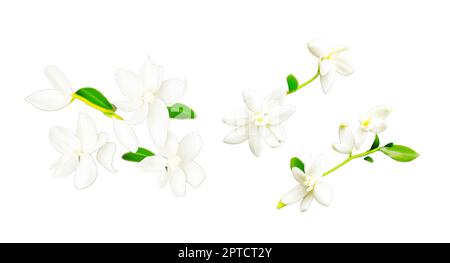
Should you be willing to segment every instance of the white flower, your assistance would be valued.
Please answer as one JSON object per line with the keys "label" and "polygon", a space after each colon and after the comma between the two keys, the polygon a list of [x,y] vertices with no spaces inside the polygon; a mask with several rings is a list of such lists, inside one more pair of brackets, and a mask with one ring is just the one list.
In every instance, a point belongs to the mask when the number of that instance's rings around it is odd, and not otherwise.
{"label": "white flower", "polygon": [[96,126],[90,117],[84,114],[80,113],[79,117],[77,130],[76,134],[65,128],[59,127],[50,128],[49,139],[52,146],[62,155],[57,162],[52,165],[52,169],[54,169],[54,176],[59,177],[65,177],[75,172],[74,181],[75,187],[79,189],[87,188],[95,182],[97,175],[97,168],[96,163],[91,155],[97,151],[96,159],[106,169],[111,172],[116,172],[112,164],[115,151],[115,144],[107,142],[108,136],[104,133],[97,133]]}
{"label": "white flower", "polygon": [[53,66],[49,66],[45,68],[45,73],[53,87],[53,89],[48,89],[39,91],[27,97],[26,100],[38,109],[48,111],[54,111],[59,110],[71,103],[73,91],[71,86],[69,82],[61,71],[57,67]]}
{"label": "white flower", "polygon": [[383,106],[380,106],[372,109],[363,116],[360,120],[360,125],[355,135],[355,146],[357,150],[362,145],[366,138],[368,132],[379,133],[383,132],[387,128],[387,124],[385,120],[391,112],[391,108]]}
{"label": "white flower", "polygon": [[262,149],[264,140],[270,146],[275,148],[281,145],[286,139],[286,132],[281,123],[288,119],[295,111],[295,107],[291,105],[283,105],[285,97],[285,92],[281,89],[276,89],[263,99],[255,91],[247,90],[243,90],[243,99],[248,109],[234,111],[227,114],[223,117],[223,123],[237,127],[225,136],[224,142],[230,144],[238,144],[248,140],[249,145],[251,150],[255,156],[260,156]]}
{"label": "white flower", "polygon": [[142,66],[138,74],[122,69],[117,71],[116,80],[120,90],[128,99],[127,101],[116,102],[115,105],[123,111],[134,112],[133,117],[128,121],[132,124],[140,124],[147,118],[148,127],[153,140],[158,145],[162,145],[166,140],[169,118],[167,106],[174,103],[184,95],[186,88],[186,84],[184,80],[174,79],[163,80],[163,72],[161,67],[154,64],[148,59]]}
{"label": "white flower", "polygon": [[175,136],[170,132],[168,132],[165,144],[159,148],[161,155],[156,155],[147,157],[139,163],[141,169],[146,172],[159,172],[158,184],[163,188],[168,182],[173,193],[177,196],[184,196],[186,191],[186,182],[195,188],[199,187],[205,178],[205,174],[201,166],[200,166],[193,160],[200,152],[202,145],[202,141],[200,135],[197,133],[192,133],[185,136],[179,143]]}
{"label": "white flower", "polygon": [[326,168],[326,161],[324,155],[319,155],[310,167],[305,166],[306,173],[296,167],[292,168],[292,173],[295,179],[299,184],[296,186],[283,196],[278,205],[279,209],[287,205],[290,205],[301,201],[300,206],[301,212],[305,212],[310,206],[313,200],[314,199],[322,205],[327,206],[331,203],[332,197],[332,188],[326,183],[321,181],[322,176]]}
{"label": "white flower", "polygon": [[349,154],[352,152],[355,145],[355,142],[353,133],[351,129],[346,123],[342,123],[339,127],[339,138],[340,142],[338,143],[333,144],[332,146],[337,152],[345,154]]}
{"label": "white flower", "polygon": [[328,92],[332,87],[335,77],[337,71],[340,75],[348,76],[354,72],[354,67],[349,59],[346,58],[341,55],[342,52],[349,50],[349,48],[344,46],[339,46],[331,48],[327,43],[322,40],[316,40],[308,41],[308,48],[313,55],[319,59],[320,77],[321,85],[324,93],[328,93]]}

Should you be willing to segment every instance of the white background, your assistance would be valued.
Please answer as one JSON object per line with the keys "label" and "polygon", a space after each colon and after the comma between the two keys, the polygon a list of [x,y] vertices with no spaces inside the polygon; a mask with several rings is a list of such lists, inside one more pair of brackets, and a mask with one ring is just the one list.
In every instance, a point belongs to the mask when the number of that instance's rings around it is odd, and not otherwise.
{"label": "white background", "polygon": [[[0,241],[78,241],[212,242],[405,241],[450,241],[450,175],[448,171],[449,95],[449,5],[445,1],[133,1],[1,1],[0,3],[0,74],[1,100]],[[80,192],[73,187],[72,178],[55,179],[48,167],[58,156],[48,143],[48,129],[54,125],[75,129],[78,112],[86,112],[97,122],[99,131],[107,131],[114,141],[111,120],[78,101],[63,110],[51,113],[39,111],[23,100],[28,94],[51,87],[42,71],[47,64],[56,65],[64,71],[75,88],[91,85],[102,91],[111,101],[123,99],[114,81],[115,71],[119,68],[137,70],[147,55],[165,68],[165,77],[187,78],[189,90],[182,101],[196,109],[199,118],[194,121],[172,121],[171,127],[179,137],[197,129],[203,137],[204,146],[197,160],[207,172],[207,179],[199,189],[189,188],[186,198],[176,198],[168,188],[159,189],[155,175],[143,173],[131,163],[122,162],[118,154],[116,165],[120,172],[112,175],[100,167],[97,183]],[[297,112],[287,122],[288,142],[278,149],[265,148],[260,159],[250,153],[247,144],[232,146],[222,143],[223,136],[232,128],[221,123],[221,116],[230,110],[243,107],[241,92],[246,87],[264,93],[278,87],[286,87],[285,77],[292,72],[302,81],[313,75],[316,69],[316,60],[305,47],[311,38],[323,38],[331,44],[349,44],[356,71],[351,77],[338,77],[329,95],[322,94],[318,80],[303,90],[288,97],[288,103],[297,105]],[[359,117],[372,107],[386,104],[393,108],[389,129],[380,136],[383,143],[392,141],[412,147],[422,155],[413,163],[398,163],[377,152],[374,164],[357,160],[327,177],[335,192],[331,207],[323,207],[315,202],[307,213],[301,214],[297,205],[275,210],[279,198],[295,184],[288,167],[291,156],[325,153],[330,167],[345,158],[329,147],[338,140],[337,127],[342,120],[356,125]],[[143,145],[152,148],[146,126],[137,127]]]}

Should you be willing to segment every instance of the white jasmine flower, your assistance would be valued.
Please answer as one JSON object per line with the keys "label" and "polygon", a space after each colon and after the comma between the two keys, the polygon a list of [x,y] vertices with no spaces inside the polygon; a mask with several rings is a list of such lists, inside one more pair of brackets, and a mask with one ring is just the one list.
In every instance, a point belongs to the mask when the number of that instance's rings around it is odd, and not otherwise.
{"label": "white jasmine flower", "polygon": [[380,106],[372,109],[363,116],[360,120],[360,125],[355,135],[355,146],[357,150],[362,145],[366,138],[368,132],[379,133],[383,132],[387,127],[386,119],[391,112],[391,108],[383,106]]}
{"label": "white jasmine flower", "polygon": [[142,66],[138,74],[122,69],[117,71],[116,80],[121,91],[129,100],[115,103],[116,106],[123,111],[134,112],[133,117],[128,121],[135,125],[147,120],[148,127],[153,140],[158,145],[162,145],[166,140],[169,118],[167,106],[174,103],[184,95],[186,88],[186,84],[184,80],[174,79],[163,80],[163,72],[161,67],[154,64],[148,59]]}
{"label": "white jasmine flower", "polygon": [[351,154],[355,145],[355,142],[352,130],[351,129],[346,123],[342,123],[339,128],[339,138],[340,142],[338,143],[333,144],[332,146],[337,152],[345,154]]}
{"label": "white jasmine flower", "polygon": [[39,91],[27,97],[26,100],[38,109],[48,111],[54,111],[59,110],[71,103],[73,91],[71,86],[69,82],[61,71],[57,67],[53,66],[49,66],[45,68],[45,73],[53,88]]}
{"label": "white jasmine flower", "polygon": [[301,212],[305,212],[310,206],[314,199],[322,205],[327,206],[331,203],[332,197],[332,190],[329,185],[321,180],[326,168],[326,161],[324,155],[319,155],[310,167],[305,166],[306,173],[296,167],[292,167],[292,173],[295,179],[299,184],[296,186],[283,196],[278,205],[279,209],[285,206],[300,202],[300,208]]}
{"label": "white jasmine flower", "polygon": [[326,93],[331,89],[335,78],[336,72],[344,76],[348,76],[354,72],[354,67],[349,59],[342,56],[342,52],[349,50],[349,47],[344,46],[330,47],[325,41],[316,39],[309,41],[307,46],[311,53],[319,59],[320,76],[320,80],[323,92]]}
{"label": "white jasmine flower", "polygon": [[223,142],[230,144],[238,144],[248,140],[249,145],[252,152],[255,156],[261,155],[264,140],[270,146],[275,148],[281,145],[286,139],[286,132],[284,128],[281,124],[289,118],[295,111],[295,106],[291,105],[283,105],[285,97],[285,92],[281,89],[276,89],[263,99],[255,91],[247,90],[243,90],[243,99],[247,109],[234,111],[227,114],[223,117],[223,122],[236,128],[226,135]]}
{"label": "white jasmine flower", "polygon": [[186,182],[195,188],[199,187],[205,178],[205,174],[201,166],[196,163],[194,159],[200,152],[202,145],[202,141],[200,135],[197,133],[192,133],[185,136],[179,143],[175,136],[170,132],[168,132],[165,144],[159,148],[161,154],[147,157],[140,162],[139,165],[142,170],[146,172],[158,172],[159,174],[158,182],[163,188],[168,182],[173,193],[177,196],[184,196],[186,191]]}
{"label": "white jasmine flower", "polygon": [[75,172],[74,181],[76,189],[83,189],[88,187],[95,182],[97,175],[97,168],[96,163],[91,154],[97,152],[96,159],[106,169],[111,172],[116,172],[112,164],[115,151],[115,143],[107,142],[108,136],[104,133],[97,133],[96,126],[90,117],[85,114],[80,113],[78,122],[78,126],[76,134],[65,128],[59,127],[50,128],[49,139],[52,146],[62,155],[56,163],[52,165],[54,172],[54,176],[59,177],[65,177]]}

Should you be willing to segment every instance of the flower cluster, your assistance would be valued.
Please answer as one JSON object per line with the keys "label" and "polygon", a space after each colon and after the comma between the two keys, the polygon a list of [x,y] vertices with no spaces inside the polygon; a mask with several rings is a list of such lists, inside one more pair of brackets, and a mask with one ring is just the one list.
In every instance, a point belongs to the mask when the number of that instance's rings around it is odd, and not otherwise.
{"label": "flower cluster", "polygon": [[[163,187],[168,180],[174,193],[178,196],[184,196],[186,182],[197,188],[202,182],[205,176],[201,167],[191,159],[199,154],[201,147],[201,137],[196,133],[185,137],[178,148],[178,142],[174,136],[168,129],[170,119],[193,119],[197,116],[191,108],[178,102],[186,92],[186,80],[172,79],[164,80],[161,66],[157,66],[148,59],[140,68],[139,74],[121,69],[116,72],[116,80],[120,90],[127,99],[123,101],[118,101],[113,104],[99,91],[90,87],[81,88],[74,92],[71,85],[63,73],[54,66],[47,66],[45,72],[53,88],[36,92],[25,99],[40,110],[49,111],[61,110],[76,100],[81,101],[112,119],[114,133],[119,141],[129,152],[125,153],[122,158],[127,161],[142,162],[139,166],[145,171],[158,171],[163,173],[158,180]],[[67,176],[76,170],[75,185],[78,189],[83,189],[91,185],[95,180],[97,173],[95,163],[90,154],[97,151],[97,161],[111,172],[116,172],[112,165],[113,157],[116,147],[114,143],[106,143],[108,136],[104,133],[97,134],[95,124],[89,116],[80,113],[78,127],[76,135],[64,128],[55,127],[50,130],[50,141],[54,148],[63,155],[52,167],[55,169],[55,176]],[[131,125],[137,125],[146,121],[151,138],[162,155],[157,157],[153,152],[139,146],[139,141]],[[127,112],[132,112],[133,116],[126,120],[117,114],[117,109]]]}

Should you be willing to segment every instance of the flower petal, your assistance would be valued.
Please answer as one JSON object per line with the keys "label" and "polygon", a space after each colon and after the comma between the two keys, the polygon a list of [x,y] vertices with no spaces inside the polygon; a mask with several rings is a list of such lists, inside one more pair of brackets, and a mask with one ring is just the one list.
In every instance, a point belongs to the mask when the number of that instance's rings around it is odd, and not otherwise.
{"label": "flower petal", "polygon": [[294,113],[296,109],[294,105],[285,105],[276,108],[267,114],[267,118],[268,122],[272,125],[276,125],[281,123],[285,121]]}
{"label": "flower petal", "polygon": [[154,99],[150,104],[149,109],[149,113],[147,118],[147,122],[150,133],[154,143],[158,146],[160,146],[164,144],[166,140],[167,136],[168,127],[169,119],[169,115],[168,111],[164,102],[158,99]]}
{"label": "flower petal", "polygon": [[98,142],[98,136],[96,126],[92,119],[87,115],[83,113],[80,113],[79,115],[77,131],[77,136],[80,140],[82,149],[84,153],[90,153],[95,150]]}
{"label": "flower petal", "polygon": [[347,51],[351,48],[349,46],[343,45],[340,45],[336,46],[331,49],[331,53],[334,55],[338,55],[338,56],[343,52]]}
{"label": "flower petal", "polygon": [[130,71],[122,69],[118,69],[116,73],[116,81],[119,88],[122,94],[131,100],[136,100],[142,96],[144,91],[141,82],[136,74]]}
{"label": "flower petal", "polygon": [[35,107],[41,110],[48,111],[54,111],[59,110],[63,108],[69,104],[71,100],[71,96],[64,93],[59,90],[51,89],[39,91],[27,97],[26,101],[30,103]]}
{"label": "flower petal", "polygon": [[367,136],[367,131],[361,127],[356,131],[355,136],[355,148],[357,149],[361,148],[360,147],[364,142]]}
{"label": "flower petal", "polygon": [[306,190],[304,186],[299,184],[293,188],[288,192],[281,198],[281,202],[286,205],[289,205],[298,202],[305,196],[306,192]]}
{"label": "flower petal", "polygon": [[311,53],[318,58],[320,58],[324,56],[326,56],[331,52],[331,48],[330,47],[325,41],[318,39],[314,39],[310,41],[309,41],[307,45],[308,48]]}
{"label": "flower petal", "polygon": [[185,195],[186,189],[186,177],[180,168],[176,167],[169,167],[168,171],[169,183],[170,186],[172,191],[175,195],[180,197]]}
{"label": "flower petal", "polygon": [[294,179],[301,184],[305,183],[304,182],[304,180],[306,176],[304,172],[300,169],[298,167],[294,167],[291,169]]}
{"label": "flower petal", "polygon": [[346,144],[337,143],[332,145],[332,148],[336,151],[343,154],[348,154],[352,152],[353,148],[354,147]]}
{"label": "flower petal", "polygon": [[96,157],[98,162],[107,170],[113,173],[115,173],[118,171],[113,167],[113,163],[114,155],[116,151],[116,147],[114,143],[109,142],[109,143],[104,144],[98,151]]}
{"label": "flower petal", "polygon": [[72,155],[76,152],[80,150],[81,146],[80,140],[76,136],[73,132],[65,128],[59,127],[55,127],[50,129],[49,134],[49,138],[50,142],[54,149],[64,155]]}
{"label": "flower petal", "polygon": [[372,127],[371,131],[375,133],[380,133],[387,129],[387,123],[383,121],[381,122],[380,122],[376,124]]}
{"label": "flower petal", "polygon": [[314,196],[310,191],[303,199],[300,204],[300,211],[302,212],[306,212],[310,206],[314,198]]}
{"label": "flower petal", "polygon": [[71,86],[69,82],[61,70],[54,66],[47,66],[44,71],[48,79],[52,85],[55,89],[60,91],[64,94],[68,96],[71,96],[73,92]]}
{"label": "flower petal", "polygon": [[85,154],[80,157],[80,161],[78,166],[76,170],[76,173],[74,177],[74,184],[76,188],[80,190],[88,187],[94,183],[97,177],[97,169],[95,161],[89,154]]}
{"label": "flower petal", "polygon": [[184,172],[186,177],[187,184],[188,183],[195,188],[197,188],[201,185],[203,181],[206,176],[204,171],[200,165],[199,165],[194,161],[187,161],[189,162],[184,162],[181,164],[181,168]]}
{"label": "flower petal", "polygon": [[131,127],[126,121],[122,120],[113,119],[113,127],[115,135],[118,140],[128,151],[135,152],[137,151],[139,146],[138,143],[138,139],[134,131]]}
{"label": "flower petal", "polygon": [[270,130],[266,133],[265,140],[266,144],[273,148],[277,148],[277,147],[281,146],[281,143]]}
{"label": "flower petal", "polygon": [[53,176],[56,177],[65,177],[73,173],[76,169],[79,163],[78,162],[78,158],[74,155],[67,156],[67,155],[60,158],[57,163],[54,167],[55,170]]}
{"label": "flower petal", "polygon": [[233,126],[237,127],[245,125],[249,123],[250,117],[250,112],[247,110],[236,110],[226,114],[222,119],[223,123]]}
{"label": "flower petal", "polygon": [[157,96],[162,100],[168,105],[172,104],[176,102],[181,98],[183,97],[186,91],[186,82],[185,80],[175,79],[170,79],[162,82],[162,84],[158,92]]}
{"label": "flower petal", "polygon": [[279,88],[274,90],[265,97],[262,104],[262,111],[263,113],[267,113],[271,111],[272,109],[277,107],[282,106],[283,103],[286,97],[286,91],[283,89]]}
{"label": "flower petal", "polygon": [[325,75],[321,75],[320,78],[321,86],[324,93],[327,94],[331,89],[333,85],[335,79],[336,71],[335,69],[330,69],[328,73]]}
{"label": "flower petal", "polygon": [[168,131],[166,141],[162,147],[159,147],[159,149],[162,155],[168,158],[175,156],[176,156],[177,152],[179,148],[179,143],[177,138],[172,132]]}
{"label": "flower petal", "polygon": [[277,139],[278,141],[282,142],[286,141],[287,137],[286,131],[284,127],[281,125],[271,125],[268,129],[270,130]]}
{"label": "flower petal", "polygon": [[322,176],[326,169],[326,159],[324,155],[322,154],[320,154],[313,162],[311,166],[310,167],[306,167],[306,174],[314,178],[319,178]]}
{"label": "flower petal", "polygon": [[185,136],[180,142],[177,155],[182,159],[185,160],[191,160],[196,157],[199,153],[201,149],[202,145],[202,139],[200,135],[196,132],[190,134]]}
{"label": "flower petal", "polygon": [[163,169],[159,175],[158,176],[157,180],[160,187],[164,187],[167,183],[169,178],[166,169]]}
{"label": "flower petal", "polygon": [[249,131],[249,138],[248,140],[250,149],[255,156],[259,157],[262,151],[263,146],[264,132],[264,127],[262,126],[257,126],[251,125]]}
{"label": "flower petal", "polygon": [[365,119],[379,119],[383,120],[387,118],[391,112],[393,110],[389,107],[383,106],[379,106],[372,109],[368,112],[366,113],[365,117],[362,118]]}
{"label": "flower petal", "polygon": [[142,100],[130,100],[126,101],[115,101],[114,104],[117,108],[123,111],[127,112],[131,112],[135,111],[143,104]]}
{"label": "flower petal", "polygon": [[350,75],[355,72],[353,71],[355,70],[354,66],[349,59],[341,56],[339,56],[335,58],[336,64],[336,71],[340,74],[344,76],[346,76]]}
{"label": "flower petal", "polygon": [[139,166],[144,172],[148,172],[152,173],[156,172],[163,171],[167,165],[167,159],[161,156],[157,155],[153,155],[145,158],[140,162],[139,161]]}
{"label": "flower petal", "polygon": [[249,136],[248,126],[246,125],[234,129],[226,135],[223,141],[228,144],[238,144],[243,142],[247,140]]}
{"label": "flower petal", "polygon": [[354,142],[354,138],[353,133],[350,127],[346,123],[342,123],[339,128],[339,138],[341,143],[352,147],[353,149]]}
{"label": "flower petal", "polygon": [[160,88],[161,83],[163,76],[162,77],[163,72],[161,67],[151,62],[148,58],[145,63],[141,66],[141,75],[144,87],[144,90],[147,90],[155,92]]}
{"label": "flower petal", "polygon": [[98,149],[102,147],[108,140],[108,135],[106,133],[102,132],[102,133],[97,134],[97,144],[95,148]]}
{"label": "flower petal", "polygon": [[255,91],[249,90],[244,90],[243,93],[243,98],[244,102],[249,110],[255,113],[261,112],[262,110],[262,100],[259,94],[258,95]]}
{"label": "flower petal", "polygon": [[137,125],[143,122],[147,117],[149,110],[148,112],[149,105],[148,107],[148,103],[143,103],[140,107],[136,109],[136,110],[130,120],[129,118],[129,123],[133,125]]}
{"label": "flower petal", "polygon": [[326,183],[324,182],[317,182],[314,188],[313,194],[316,201],[325,206],[328,206],[331,202],[333,194],[331,187]]}
{"label": "flower petal", "polygon": [[335,70],[336,66],[336,62],[333,60],[329,59],[325,59],[320,62],[320,74],[323,76],[328,74],[331,70]]}

